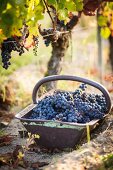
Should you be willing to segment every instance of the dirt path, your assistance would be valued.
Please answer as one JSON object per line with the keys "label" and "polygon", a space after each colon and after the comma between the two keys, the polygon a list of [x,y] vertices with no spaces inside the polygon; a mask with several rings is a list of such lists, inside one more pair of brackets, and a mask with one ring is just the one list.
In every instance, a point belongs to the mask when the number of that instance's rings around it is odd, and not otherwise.
{"label": "dirt path", "polygon": [[[113,163],[112,166],[109,168],[105,167],[102,160],[102,156],[103,156],[107,154],[113,154],[113,111],[111,115],[107,118],[102,126],[96,129],[94,133],[92,133],[92,134],[93,139],[95,135],[97,136],[95,139],[91,140],[91,141],[88,145],[88,143],[83,144],[77,151],[74,151],[68,154],[63,155],[63,157],[59,159],[56,163],[52,163],[44,170],[105,170],[110,169],[108,170],[113,170]],[[113,161],[113,156],[112,158],[112,163]],[[105,126],[106,124],[106,128]]]}
{"label": "dirt path", "polygon": [[[6,153],[13,152],[17,145],[26,146],[27,141],[27,137],[21,137],[19,132],[25,131],[26,130],[19,120],[15,119],[13,119],[10,123],[8,127],[6,129],[5,127],[5,132],[10,135],[13,139],[11,143],[10,144],[10,145],[0,147],[0,154],[4,154]],[[44,151],[43,149],[43,151],[38,148],[35,145],[33,148],[27,151],[26,150],[25,156],[25,160],[31,163],[39,161],[40,162],[45,162],[50,163],[51,161],[52,160],[56,162],[56,160],[64,155],[64,153],[67,153],[65,152],[60,152],[62,151],[50,153],[49,151]],[[1,167],[0,169],[2,170],[4,169],[1,169],[5,167]]]}

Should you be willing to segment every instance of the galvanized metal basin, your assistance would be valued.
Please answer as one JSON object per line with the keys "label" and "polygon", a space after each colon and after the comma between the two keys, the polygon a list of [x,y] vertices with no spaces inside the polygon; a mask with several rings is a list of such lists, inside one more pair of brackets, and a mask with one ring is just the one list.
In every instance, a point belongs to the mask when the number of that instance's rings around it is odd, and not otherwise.
{"label": "galvanized metal basin", "polygon": [[88,125],[90,129],[91,130],[95,128],[99,121],[99,119],[97,120],[89,121],[91,122],[83,124],[79,123],[73,123],[57,121],[47,120],[29,119],[29,115],[32,113],[32,109],[37,105],[36,95],[37,91],[42,84],[49,81],[64,80],[71,80],[76,81],[83,82],[90,85],[95,87],[99,89],[104,95],[106,100],[107,106],[107,111],[105,115],[107,115],[109,112],[111,108],[111,102],[109,94],[107,90],[100,84],[96,82],[86,79],[79,77],[64,75],[60,76],[49,76],[39,81],[36,85],[33,90],[33,94],[32,99],[33,97],[33,103],[17,114],[16,115],[15,117],[21,121],[27,130],[27,131],[32,133],[33,134],[38,134],[40,135],[40,139],[35,139],[38,146],[50,149],[59,148],[57,149],[69,148],[74,148],[80,141],[85,135],[86,137],[86,126]]}

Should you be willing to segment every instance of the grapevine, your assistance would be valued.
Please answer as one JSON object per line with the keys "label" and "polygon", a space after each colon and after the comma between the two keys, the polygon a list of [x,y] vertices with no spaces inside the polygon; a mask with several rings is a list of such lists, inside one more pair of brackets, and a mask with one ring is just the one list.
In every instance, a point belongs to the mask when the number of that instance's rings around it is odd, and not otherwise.
{"label": "grapevine", "polygon": [[[1,53],[3,65],[4,68],[7,69],[11,63],[10,64],[11,53],[12,51],[16,51],[21,55],[23,54],[25,50],[23,49],[30,49],[24,44],[26,44],[27,38],[32,37],[31,40],[32,44],[28,46],[31,47],[33,46],[33,50],[35,55],[37,54],[38,43],[38,39],[39,35],[43,36],[44,42],[46,46],[49,46],[49,44],[57,43],[57,42],[59,38],[62,34],[67,34],[67,32],[70,32],[77,23],[83,12],[86,15],[94,15],[96,11],[104,1],[98,1],[100,0],[95,1],[89,0],[67,0],[62,1],[56,0],[23,0],[19,1],[7,0],[3,1],[1,0],[0,3],[0,43]],[[50,29],[46,28],[41,30],[41,28],[38,29],[39,25],[39,21],[44,18],[44,14],[47,12],[51,20],[52,24],[52,28]],[[112,17],[113,19],[112,14],[110,14],[111,18],[107,27],[109,25],[110,31],[108,32],[112,33],[112,24],[109,23],[111,22],[113,23]],[[112,0],[106,0],[109,2],[107,6],[108,8],[108,5],[111,10],[113,9],[113,4]],[[105,32],[105,27],[103,32]]]}

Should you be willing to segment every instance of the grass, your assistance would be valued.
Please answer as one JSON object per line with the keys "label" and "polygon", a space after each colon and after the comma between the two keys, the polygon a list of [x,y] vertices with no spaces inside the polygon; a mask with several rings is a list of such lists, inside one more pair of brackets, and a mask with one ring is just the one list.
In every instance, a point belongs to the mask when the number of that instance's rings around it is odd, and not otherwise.
{"label": "grass", "polygon": [[5,130],[0,129],[0,137],[1,137],[5,135],[7,134],[3,131]]}
{"label": "grass", "polygon": [[106,170],[108,169],[109,170],[113,170],[113,153],[109,153],[111,154],[108,154],[102,157],[103,162]]}
{"label": "grass", "polygon": [[0,57],[0,86],[1,86],[6,83],[7,83],[8,76],[9,76],[15,71],[19,69],[24,66],[31,64],[33,64],[33,63],[39,66],[39,67],[37,67],[38,69],[43,63],[44,67],[45,65],[46,67],[45,62],[46,64],[50,56],[51,47],[47,48],[42,41],[41,39],[39,46],[37,54],[37,55],[36,57],[33,53],[33,51],[31,48],[30,50],[25,52],[22,56],[19,56],[17,52],[12,52],[12,57],[10,61],[11,61],[11,65],[7,70],[2,67],[1,56]]}
{"label": "grass", "polygon": [[[10,67],[6,70],[2,67],[2,64],[0,60],[0,90],[4,91],[4,88],[7,83],[8,78],[13,72],[22,67],[26,65],[28,65],[28,64],[33,62],[34,58],[35,58],[37,57],[33,55],[32,51],[28,52],[27,52],[21,56],[18,56],[18,54],[16,52],[12,53],[11,63],[12,63]],[[1,56],[0,59],[1,61]]]}
{"label": "grass", "polygon": [[90,128],[88,124],[86,125],[87,133],[87,141],[89,145],[90,142]]}

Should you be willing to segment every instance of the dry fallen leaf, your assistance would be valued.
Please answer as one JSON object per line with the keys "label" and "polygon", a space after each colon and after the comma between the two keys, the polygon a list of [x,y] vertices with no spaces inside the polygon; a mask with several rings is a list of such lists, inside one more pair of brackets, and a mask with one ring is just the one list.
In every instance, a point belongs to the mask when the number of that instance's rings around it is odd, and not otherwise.
{"label": "dry fallen leaf", "polygon": [[0,147],[3,146],[11,144],[11,143],[13,139],[14,138],[9,135],[3,135],[5,136],[1,136],[0,139]]}

